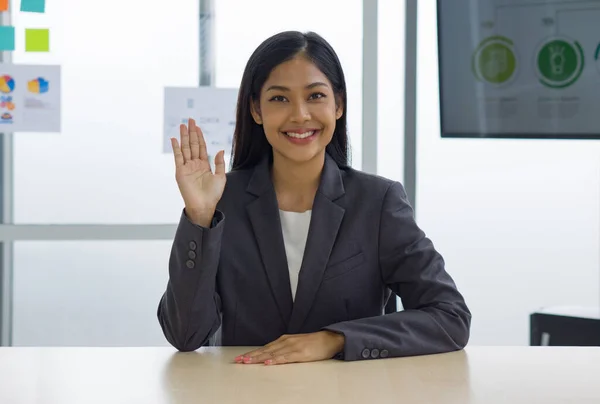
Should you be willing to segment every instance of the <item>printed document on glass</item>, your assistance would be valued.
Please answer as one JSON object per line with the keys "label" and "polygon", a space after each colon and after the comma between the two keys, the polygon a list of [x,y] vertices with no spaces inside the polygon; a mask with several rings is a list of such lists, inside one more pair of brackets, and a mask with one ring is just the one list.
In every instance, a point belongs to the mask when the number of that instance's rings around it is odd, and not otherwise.
{"label": "printed document on glass", "polygon": [[203,132],[207,147],[209,156],[214,157],[219,150],[225,150],[225,157],[230,156],[235,125],[235,117],[238,89],[230,88],[200,87],[187,88],[177,87],[166,87],[165,91],[164,106],[164,128],[163,151],[167,153],[172,153],[170,138],[175,137],[179,142],[180,136],[180,124],[187,124],[189,118],[194,119]]}
{"label": "printed document on glass", "polygon": [[61,126],[61,67],[56,65],[34,65],[0,64],[0,132],[60,132]]}

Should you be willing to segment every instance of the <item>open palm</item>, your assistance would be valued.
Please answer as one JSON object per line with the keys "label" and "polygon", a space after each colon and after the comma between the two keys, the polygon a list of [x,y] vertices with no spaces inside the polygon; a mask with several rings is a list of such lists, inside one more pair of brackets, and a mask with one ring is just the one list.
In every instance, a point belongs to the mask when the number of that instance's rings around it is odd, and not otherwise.
{"label": "open palm", "polygon": [[175,158],[177,184],[184,201],[187,214],[193,217],[206,217],[210,220],[223,193],[226,181],[224,154],[223,150],[219,151],[215,158],[215,173],[212,172],[208,156],[206,144],[202,132],[193,119],[189,119],[187,128],[184,124],[180,125],[180,134],[181,146],[175,138],[170,138]]}

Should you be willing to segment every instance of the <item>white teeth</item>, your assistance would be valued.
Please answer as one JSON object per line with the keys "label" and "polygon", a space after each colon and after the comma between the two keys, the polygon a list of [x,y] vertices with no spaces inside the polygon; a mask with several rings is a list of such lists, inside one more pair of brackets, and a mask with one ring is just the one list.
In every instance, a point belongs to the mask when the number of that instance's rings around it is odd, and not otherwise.
{"label": "white teeth", "polygon": [[302,139],[306,138],[313,135],[314,133],[314,131],[308,131],[310,132],[298,133],[284,132],[286,135],[292,137]]}

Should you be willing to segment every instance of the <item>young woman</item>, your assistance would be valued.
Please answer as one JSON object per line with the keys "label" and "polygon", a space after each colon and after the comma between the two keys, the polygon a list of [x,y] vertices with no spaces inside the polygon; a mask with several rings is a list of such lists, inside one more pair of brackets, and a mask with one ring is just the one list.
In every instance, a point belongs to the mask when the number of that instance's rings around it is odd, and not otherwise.
{"label": "young woman", "polygon": [[[469,340],[471,314],[435,247],[416,224],[402,184],[349,168],[346,120],[347,102],[345,79],[340,63],[332,47],[316,33],[284,32],[267,39],[254,52],[246,65],[239,92],[231,171],[225,174],[224,151],[217,153],[212,173],[201,129],[190,118],[188,126],[182,125],[180,140],[172,139],[177,183],[185,204],[174,240],[169,265],[169,281],[158,307],[158,318],[166,339],[179,351],[192,351],[211,342],[219,329],[222,345],[258,347],[234,359],[239,363],[277,364],[332,359],[354,360],[432,354],[462,349]],[[399,295],[405,310],[384,315],[386,301]]]}

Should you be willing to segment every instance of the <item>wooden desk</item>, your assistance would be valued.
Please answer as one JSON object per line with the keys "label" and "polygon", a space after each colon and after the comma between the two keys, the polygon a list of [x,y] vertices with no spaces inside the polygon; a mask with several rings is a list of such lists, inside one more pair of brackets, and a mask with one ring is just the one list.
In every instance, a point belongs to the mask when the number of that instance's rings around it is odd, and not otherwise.
{"label": "wooden desk", "polygon": [[407,358],[374,360],[355,362],[327,361],[315,363],[273,366],[233,364],[233,357],[248,350],[243,348],[205,348],[193,353],[179,353],[169,348],[0,348],[0,404],[102,404],[251,403],[461,403],[509,404],[600,403],[600,348],[532,347],[469,347],[465,350],[453,353]]}

